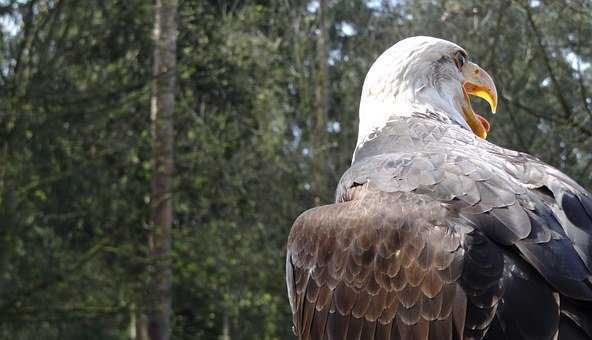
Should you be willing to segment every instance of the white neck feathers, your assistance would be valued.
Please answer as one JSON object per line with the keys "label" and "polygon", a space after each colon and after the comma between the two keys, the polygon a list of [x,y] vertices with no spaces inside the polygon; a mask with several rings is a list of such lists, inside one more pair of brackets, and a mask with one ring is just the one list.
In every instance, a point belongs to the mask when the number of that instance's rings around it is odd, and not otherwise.
{"label": "white neck feathers", "polygon": [[460,80],[455,69],[448,70],[450,61],[442,59],[443,53],[442,46],[444,42],[452,49],[460,47],[446,41],[428,37],[416,37],[403,40],[393,46],[386,51],[374,62],[365,79],[361,96],[359,116],[358,147],[366,141],[373,132],[383,127],[391,118],[411,116],[415,113],[421,113],[430,112],[442,115],[468,128],[466,123],[461,114],[461,108],[454,102],[463,91],[458,87]]}

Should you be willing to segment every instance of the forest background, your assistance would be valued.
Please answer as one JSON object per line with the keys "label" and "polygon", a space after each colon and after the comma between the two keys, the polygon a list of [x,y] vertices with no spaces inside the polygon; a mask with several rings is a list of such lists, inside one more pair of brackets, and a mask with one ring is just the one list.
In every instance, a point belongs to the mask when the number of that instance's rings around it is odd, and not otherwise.
{"label": "forest background", "polygon": [[[412,35],[430,35],[457,42],[495,79],[500,99],[497,115],[485,114],[493,125],[489,141],[533,154],[561,169],[590,189],[592,181],[592,4],[590,0],[409,1],[403,0],[154,0],[0,0],[0,339],[290,339],[291,319],[284,283],[285,243],[293,219],[311,206],[331,202],[337,181],[349,164],[356,139],[358,102],[364,75],[375,58],[396,41]],[[475,102],[477,112],[488,112],[483,102]]]}

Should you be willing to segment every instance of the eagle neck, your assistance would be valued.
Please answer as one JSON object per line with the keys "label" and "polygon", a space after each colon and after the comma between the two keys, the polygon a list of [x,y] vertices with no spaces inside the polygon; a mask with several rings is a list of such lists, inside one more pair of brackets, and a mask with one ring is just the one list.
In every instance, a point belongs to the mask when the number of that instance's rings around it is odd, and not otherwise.
{"label": "eagle neck", "polygon": [[[413,100],[409,100],[407,96],[403,96],[404,100],[399,99],[391,102],[380,101],[373,99],[362,100],[360,107],[360,117],[357,146],[356,144],[356,150],[360,148],[367,142],[371,140],[381,133],[382,129],[387,125],[395,123],[399,118],[421,118],[435,121],[446,124],[452,124],[457,125],[470,131],[470,129],[459,110],[452,102],[433,100],[439,96],[433,95],[429,95],[430,90],[420,96],[416,95]],[[422,97],[426,97],[432,99],[429,101],[424,101]]]}
{"label": "eagle neck", "polygon": [[359,118],[360,118],[357,144],[358,148],[391,120],[398,117],[412,117],[417,116],[426,117],[449,123],[454,123],[470,131],[470,129],[462,114],[462,109],[460,104],[464,99],[462,91],[458,86],[458,81],[447,79],[436,79],[425,77],[409,81],[404,78],[397,81],[387,82],[383,81],[381,86],[377,86],[366,79],[364,86],[360,103]]}

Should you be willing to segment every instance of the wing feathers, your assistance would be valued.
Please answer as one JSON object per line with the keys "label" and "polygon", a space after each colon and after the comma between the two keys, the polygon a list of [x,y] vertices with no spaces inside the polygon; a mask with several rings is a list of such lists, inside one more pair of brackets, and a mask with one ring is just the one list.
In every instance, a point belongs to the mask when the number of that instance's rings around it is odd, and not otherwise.
{"label": "wing feathers", "polygon": [[[530,156],[501,148],[450,128],[438,129],[429,119],[405,119],[390,122],[375,138],[356,151],[356,161],[341,179],[336,196],[341,203],[313,209],[303,214],[294,224],[288,244],[286,276],[295,332],[301,339],[337,338],[342,339],[455,339],[463,336],[490,339],[542,339],[548,336],[566,339],[566,334],[573,334],[574,338],[591,337],[591,320],[580,310],[591,311],[592,291],[592,196],[565,175]],[[531,326],[535,316],[528,313],[529,304],[517,297],[538,295],[534,308],[549,311],[537,314],[536,319],[551,323],[550,329]],[[511,270],[512,266],[526,266],[534,270],[525,274],[542,286],[530,286],[521,282],[521,276]],[[550,297],[554,290],[562,301],[576,301],[579,307],[572,310],[568,302],[558,309]],[[507,308],[515,308],[531,319],[509,313]]]}
{"label": "wing feathers", "polygon": [[[293,309],[296,335],[301,339],[408,339],[428,340],[431,328],[433,340],[441,332],[443,339],[450,338],[452,321],[458,285],[457,281],[462,272],[462,255],[464,251],[455,230],[444,221],[443,215],[448,213],[442,205],[430,203],[415,195],[378,194],[374,198],[332,205],[314,209],[303,214],[295,223],[289,239],[286,277],[290,296],[294,300]],[[329,253],[324,247],[335,247]],[[399,205],[405,205],[406,215],[403,210]],[[409,215],[409,210],[417,213]]]}

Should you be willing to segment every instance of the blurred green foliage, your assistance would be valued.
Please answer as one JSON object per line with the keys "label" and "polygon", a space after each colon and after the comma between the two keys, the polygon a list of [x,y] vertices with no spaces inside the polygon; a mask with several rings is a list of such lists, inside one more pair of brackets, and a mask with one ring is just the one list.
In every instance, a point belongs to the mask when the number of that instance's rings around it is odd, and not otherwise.
{"label": "blurred green foliage", "polygon": [[[323,150],[314,150],[312,140],[315,85],[317,74],[318,2],[293,0],[180,1],[179,15],[176,129],[175,217],[173,263],[173,338],[220,339],[225,323],[232,339],[288,339],[292,331],[284,280],[284,247],[292,220],[316,201],[311,192],[320,193],[320,203],[329,203],[340,175],[348,166],[356,138],[358,101],[364,75],[374,58],[399,39],[413,35],[431,35],[458,42],[495,79],[501,99],[497,116],[488,115],[493,127],[490,139],[498,144],[533,153],[590,186],[592,126],[592,39],[592,4],[588,1],[505,1],[489,2],[462,0],[422,1],[388,0],[328,1],[330,101]],[[131,326],[137,311],[149,297],[146,288],[147,246],[151,168],[149,104],[151,73],[153,10],[151,3],[141,0],[4,0],[0,2],[0,333],[2,339],[128,339],[134,336]],[[311,188],[312,171],[322,171],[323,188]],[[313,168],[313,152],[323,152],[323,165]],[[486,112],[484,103],[476,103],[477,111]]]}

